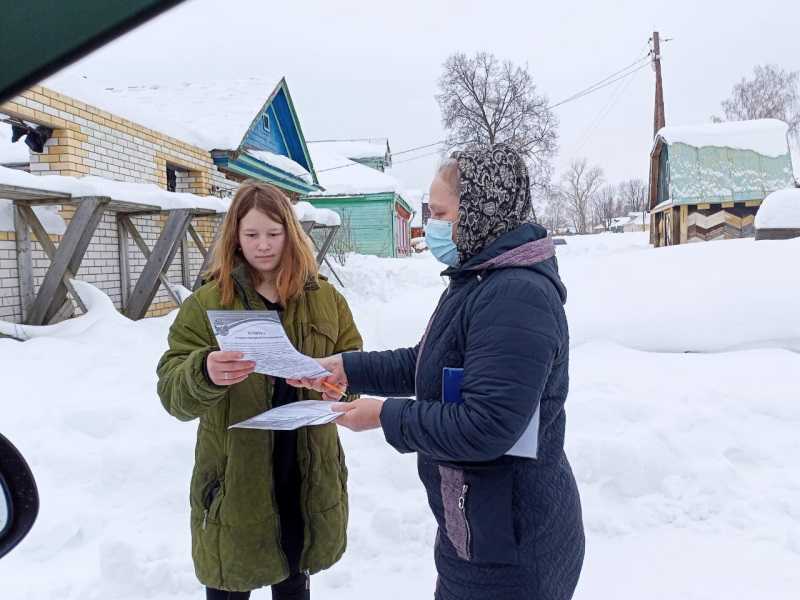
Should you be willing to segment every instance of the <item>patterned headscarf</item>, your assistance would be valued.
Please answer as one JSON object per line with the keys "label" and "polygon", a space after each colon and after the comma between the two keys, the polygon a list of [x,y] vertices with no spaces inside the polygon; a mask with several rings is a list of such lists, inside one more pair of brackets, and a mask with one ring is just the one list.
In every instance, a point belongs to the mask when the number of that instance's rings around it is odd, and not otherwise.
{"label": "patterned headscarf", "polygon": [[457,233],[457,247],[461,264],[478,254],[498,238],[525,223],[533,222],[532,206],[528,171],[523,159],[515,150],[504,144],[496,144],[490,148],[474,151],[455,152],[451,157],[457,161],[460,177],[460,197]]}

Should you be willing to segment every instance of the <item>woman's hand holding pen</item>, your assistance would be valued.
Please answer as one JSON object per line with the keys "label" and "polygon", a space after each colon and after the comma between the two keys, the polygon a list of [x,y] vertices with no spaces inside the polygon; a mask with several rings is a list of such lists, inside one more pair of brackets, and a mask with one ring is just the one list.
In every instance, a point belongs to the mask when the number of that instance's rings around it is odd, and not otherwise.
{"label": "woman's hand holding pen", "polygon": [[329,376],[318,379],[309,379],[287,380],[288,384],[294,387],[311,389],[323,394],[323,400],[334,401],[340,400],[345,394],[348,384],[347,377],[344,370],[343,361],[341,355],[335,355],[333,356],[316,359],[321,366],[331,373]]}
{"label": "woman's hand holding pen", "polygon": [[[350,402],[340,402],[332,405],[332,411],[345,413],[335,421],[340,425],[355,431],[362,431],[380,427],[380,415],[383,404],[382,400],[374,398],[363,397]],[[324,378],[314,379],[286,380],[291,385],[315,390],[322,393],[324,400],[335,401],[340,400],[345,394],[348,384],[341,354],[316,360],[332,374]]]}

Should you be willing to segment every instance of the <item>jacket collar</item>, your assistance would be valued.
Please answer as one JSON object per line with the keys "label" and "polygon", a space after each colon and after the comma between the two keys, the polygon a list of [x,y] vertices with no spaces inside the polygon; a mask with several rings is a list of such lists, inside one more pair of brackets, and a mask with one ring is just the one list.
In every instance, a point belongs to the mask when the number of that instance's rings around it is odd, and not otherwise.
{"label": "jacket collar", "polygon": [[[238,295],[247,309],[254,309],[265,310],[266,306],[254,286],[251,274],[251,270],[244,261],[239,261],[231,274],[235,284]],[[318,290],[320,286],[316,278],[310,278],[306,283],[304,288],[305,292]],[[322,275],[317,275],[321,279],[325,279]]]}

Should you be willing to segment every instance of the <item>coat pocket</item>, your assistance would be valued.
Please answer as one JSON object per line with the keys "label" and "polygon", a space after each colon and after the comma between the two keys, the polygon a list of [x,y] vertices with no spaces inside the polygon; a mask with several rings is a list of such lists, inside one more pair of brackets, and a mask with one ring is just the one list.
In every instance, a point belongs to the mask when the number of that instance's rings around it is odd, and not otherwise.
{"label": "coat pocket", "polygon": [[219,518],[219,512],[223,494],[223,487],[221,481],[213,481],[206,491],[204,498],[204,507],[202,528],[205,530],[209,521],[217,522]]}
{"label": "coat pocket", "polygon": [[514,526],[512,498],[513,488],[513,466],[505,464],[481,466],[459,466],[439,465],[445,532],[460,559],[478,563],[503,564],[517,564],[519,560],[517,538]]}

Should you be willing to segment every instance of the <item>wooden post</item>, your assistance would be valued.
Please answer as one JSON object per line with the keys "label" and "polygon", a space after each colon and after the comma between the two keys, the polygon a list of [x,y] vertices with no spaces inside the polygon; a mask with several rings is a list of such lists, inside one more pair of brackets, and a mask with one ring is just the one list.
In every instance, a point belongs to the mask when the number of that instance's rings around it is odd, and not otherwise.
{"label": "wooden post", "polygon": [[[329,227],[330,231],[323,243],[322,247],[318,247],[312,236],[310,236],[310,232],[313,227],[314,223],[310,221],[310,226],[307,232],[314,246],[318,251],[316,258],[317,263],[320,267],[324,262],[328,267],[332,274],[342,287],[344,287],[344,285],[340,278],[328,259],[327,254],[336,234],[340,228],[340,226]],[[306,222],[303,222],[304,230]]]}
{"label": "wooden post", "polygon": [[[47,256],[52,263],[55,259],[57,249],[50,239],[48,234],[31,207],[25,204],[20,204],[18,208],[20,216],[30,228]],[[64,274],[62,282],[69,293],[84,313],[88,310],[79,295],[72,285],[71,280],[75,278],[75,274],[69,268]],[[63,308],[59,312],[63,312]]]}
{"label": "wooden post", "polygon": [[120,294],[121,298],[120,305],[123,314],[126,309],[130,292],[130,263],[129,254],[128,235],[127,230],[119,214],[117,215],[117,223],[119,251],[120,285]]}
{"label": "wooden post", "polygon": [[103,214],[108,198],[94,197],[86,197],[81,200],[77,210],[71,220],[56,252],[31,309],[28,320],[28,324],[39,325],[48,323],[61,309],[67,294],[67,289],[64,284],[64,278],[67,273],[77,273],[87,248]]}
{"label": "wooden post", "polygon": [[28,225],[17,204],[14,202],[14,219],[18,274],[19,284],[19,293],[22,312],[22,322],[26,322],[30,308],[35,298],[33,279],[32,256],[32,245],[30,239]]}
{"label": "wooden post", "polygon": [[331,227],[329,232],[321,247],[319,249],[316,258],[317,264],[320,265],[325,257],[329,249],[332,244],[336,234],[338,232],[339,226],[334,226],[336,227]]}
{"label": "wooden post", "polygon": [[654,66],[656,77],[655,103],[654,116],[654,137],[659,130],[665,126],[665,113],[662,76],[661,67],[660,40],[660,33],[657,31],[653,33],[652,42],[653,42],[652,57],[652,61]]}
{"label": "wooden post", "polygon": [[204,258],[208,255],[209,251],[205,247],[203,241],[191,223],[189,223],[188,231],[198,250]]}
{"label": "wooden post", "polygon": [[679,238],[681,245],[688,242],[688,205],[680,205],[680,234]]}
{"label": "wooden post", "polygon": [[672,213],[672,244],[677,245],[681,243],[680,240],[681,238],[680,207],[674,207],[671,209]]}
{"label": "wooden post", "polygon": [[[163,283],[175,301],[175,296],[165,275],[177,252],[180,245],[180,239],[185,236],[192,214],[190,208],[171,211],[162,231],[132,292],[127,310],[127,316],[132,319],[137,320],[144,317],[158,289],[159,281]],[[131,232],[136,242],[137,236],[132,228]],[[129,220],[126,225],[130,224]]]}
{"label": "wooden post", "polygon": [[194,291],[200,288],[203,283],[203,276],[210,267],[213,259],[213,251],[221,234],[222,228],[222,222],[217,227],[214,234],[212,242],[209,248],[205,249],[199,236],[190,223],[189,231],[198,248],[204,256],[203,262],[199,270],[192,289]]}
{"label": "wooden post", "polygon": [[185,232],[181,239],[180,245],[181,259],[181,263],[182,285],[187,289],[191,289],[190,276],[190,266],[189,262],[190,258],[189,247],[188,241]]}
{"label": "wooden post", "polygon": [[[144,256],[146,260],[149,260],[152,253],[144,240],[139,233],[135,226],[127,215],[121,215],[120,222],[133,239],[137,246]],[[179,305],[181,304],[180,299],[173,289],[171,283],[164,272],[157,275],[160,281],[174,302]],[[126,311],[130,301],[130,292],[126,304]]]}

